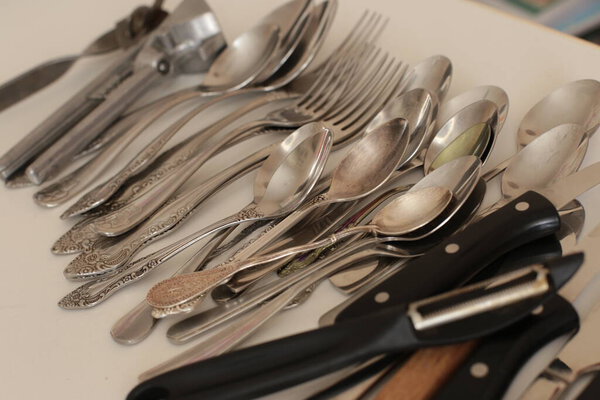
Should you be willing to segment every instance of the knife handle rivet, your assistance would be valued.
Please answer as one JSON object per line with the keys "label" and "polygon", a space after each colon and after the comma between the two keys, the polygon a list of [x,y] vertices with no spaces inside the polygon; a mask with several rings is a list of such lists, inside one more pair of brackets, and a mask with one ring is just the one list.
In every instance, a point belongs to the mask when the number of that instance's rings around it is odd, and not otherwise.
{"label": "knife handle rivet", "polygon": [[445,252],[449,254],[453,254],[457,253],[460,249],[460,247],[459,245],[455,243],[452,243],[445,246]]}
{"label": "knife handle rivet", "polygon": [[524,202],[520,202],[515,205],[515,209],[518,211],[523,211],[527,210],[530,206],[528,202],[522,201]]}
{"label": "knife handle rivet", "polygon": [[471,366],[470,371],[471,375],[476,378],[483,378],[487,376],[489,372],[489,368],[487,364],[482,362],[477,362]]}
{"label": "knife handle rivet", "polygon": [[544,310],[544,309],[543,305],[540,305],[531,312],[533,315],[537,315],[541,314]]}
{"label": "knife handle rivet", "polygon": [[387,292],[380,292],[375,295],[375,298],[374,298],[377,303],[384,303],[388,301],[390,297],[389,293]]}

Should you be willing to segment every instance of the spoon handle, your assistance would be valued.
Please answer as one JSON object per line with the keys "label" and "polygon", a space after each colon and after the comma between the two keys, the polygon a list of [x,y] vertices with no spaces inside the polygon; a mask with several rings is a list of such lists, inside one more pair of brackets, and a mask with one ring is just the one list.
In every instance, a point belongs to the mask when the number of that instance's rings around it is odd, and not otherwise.
{"label": "spoon handle", "polygon": [[[181,335],[172,334],[174,326],[169,329],[168,335],[170,339],[180,343],[186,342],[197,336],[206,330],[221,325],[229,319],[242,313],[251,310],[248,314],[244,315],[232,324],[225,325],[217,332],[193,347],[145,372],[139,377],[142,381],[179,367],[222,354],[232,349],[250,336],[273,316],[283,309],[299,294],[314,283],[319,282],[341,267],[347,265],[347,259],[341,254],[333,260],[327,259],[315,264],[314,274],[303,279],[296,279],[292,282],[285,281],[286,285],[270,285],[270,290],[262,290],[246,298],[241,307],[236,307],[234,312],[228,314],[226,319],[222,316],[218,324],[205,325],[203,330],[196,329],[193,334]],[[352,260],[360,260],[374,253],[372,249],[367,249],[350,256]],[[270,300],[265,304],[259,305],[276,294],[275,298]],[[277,289],[281,290],[277,295]]]}
{"label": "spoon handle", "polygon": [[[207,236],[222,229],[239,224],[243,222],[263,219],[266,217],[251,203],[239,212],[214,223],[197,232],[182,239],[147,256],[140,260],[141,266],[135,266],[138,276],[146,273]],[[149,236],[153,233],[151,228],[144,235],[123,241],[110,248],[111,252],[100,256],[92,265],[83,267],[76,263],[71,263],[65,270],[65,276],[70,279],[80,279],[88,277],[96,277],[112,273],[140,250],[143,244],[150,240]]]}
{"label": "spoon handle", "polygon": [[[241,164],[229,168],[202,184],[193,192],[193,196],[183,195],[177,198],[166,207],[157,213],[153,219],[148,221],[126,237],[123,241],[108,248],[101,246],[105,241],[97,241],[98,245],[84,243],[72,242],[82,236],[78,233],[70,231],[60,239],[58,244],[60,248],[72,248],[81,249],[90,248],[84,253],[79,255],[70,265],[75,267],[71,272],[82,271],[96,271],[96,261],[111,259],[111,269],[116,269],[126,264],[129,259],[143,246],[160,236],[164,235],[181,225],[181,221],[190,215],[201,201],[211,196],[224,188],[229,181],[253,170],[268,155],[256,153],[246,158]],[[111,256],[121,252],[121,246],[131,242],[135,243],[136,251],[123,253],[121,258],[115,258]],[[90,222],[80,229],[84,229],[88,234],[82,239],[89,240],[98,237],[93,230]],[[240,167],[245,168],[240,171]]]}
{"label": "spoon handle", "polygon": [[[223,150],[234,137],[232,134],[228,134],[216,144],[210,148],[186,160],[184,165],[179,168],[177,174],[171,174],[169,179],[164,180],[150,190],[144,195],[134,200],[126,206],[95,221],[94,228],[100,233],[107,236],[117,236],[130,230],[148,217],[171,197],[176,190],[185,182],[207,161],[216,154]],[[204,131],[201,142],[208,140],[226,126],[240,117],[248,111],[242,108]],[[263,127],[257,124],[256,126]]]}
{"label": "spoon handle", "polygon": [[[199,114],[214,105],[239,95],[239,92],[229,92],[203,103],[183,116],[159,135],[139,153],[120,171],[107,181],[96,187],[81,200],[84,206],[101,204],[114,194],[129,177],[138,173],[150,163],[155,160],[159,152],[172,137],[185,125]],[[190,153],[195,153],[199,147],[217,131],[221,129],[250,112],[269,103],[287,97],[283,92],[272,92],[254,100],[210,126],[195,137],[185,148],[190,150]],[[132,129],[140,132],[173,107],[172,103],[167,103],[156,109],[152,109],[146,114],[144,119]],[[186,150],[182,149],[181,154]]]}
{"label": "spoon handle", "polygon": [[362,226],[349,229],[338,234],[334,234],[322,240],[304,245],[257,257],[244,261],[226,263],[209,270],[172,278],[161,282],[151,289],[148,294],[148,302],[157,308],[170,308],[191,300],[209,291],[236,273],[256,266],[265,264],[297,254],[323,247],[332,245],[342,238],[355,235],[371,229],[371,226]]}
{"label": "spoon handle", "polygon": [[497,165],[491,170],[483,174],[482,174],[481,178],[485,181],[488,182],[504,171],[512,161],[513,157],[509,157],[509,158],[503,161]]}
{"label": "spoon handle", "polygon": [[364,241],[334,253],[330,256],[311,265],[305,269],[284,279],[279,279],[253,292],[245,293],[233,300],[218,307],[212,308],[176,323],[169,328],[167,335],[170,340],[179,343],[185,343],[213,328],[226,323],[231,319],[248,311],[265,301],[299,282],[320,269],[335,270],[347,265],[349,260],[361,259],[374,250],[360,250],[371,244]]}

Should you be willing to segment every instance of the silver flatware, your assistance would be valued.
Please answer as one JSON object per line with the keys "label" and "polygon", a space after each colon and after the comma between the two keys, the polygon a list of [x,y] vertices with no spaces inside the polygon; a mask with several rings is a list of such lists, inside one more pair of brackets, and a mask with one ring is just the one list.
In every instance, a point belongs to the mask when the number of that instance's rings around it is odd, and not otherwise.
{"label": "silver flatware", "polygon": [[128,16],[116,23],[116,26],[98,37],[77,55],[66,56],[47,61],[19,75],[0,85],[0,111],[10,107],[56,81],[66,73],[76,61],[81,58],[104,54],[134,45],[157,26],[166,17],[167,13],[161,9],[163,0],[155,0],[151,7],[144,6],[138,7]]}
{"label": "silver flatware", "polygon": [[[336,147],[345,144],[364,128],[370,119],[397,90],[400,84],[404,70],[401,65],[392,61],[386,62],[385,55],[375,67],[382,66],[383,71],[376,82],[370,82],[373,86],[363,94],[367,97],[379,92],[379,96],[368,97],[367,103],[353,103],[345,104],[344,108],[352,104],[359,106],[358,110],[361,114],[361,118],[353,119],[353,114],[347,111],[332,121],[328,121],[328,125],[334,129],[334,137]],[[148,221],[139,227],[126,239],[112,248],[101,252],[100,259],[105,260],[102,270],[106,270],[108,264],[113,265],[109,268],[113,270],[127,263],[129,256],[113,258],[116,253],[131,254],[131,248],[138,249],[153,239],[174,227],[194,209],[202,198],[198,199],[196,189],[194,192],[186,194],[158,213],[153,219]],[[95,271],[99,271],[95,257],[86,254],[78,257],[69,265],[68,275],[76,276],[80,270],[87,276],[91,276]],[[248,157],[251,167],[267,157],[270,152],[270,148],[266,148]],[[205,188],[199,188],[200,194],[206,194]],[[354,89],[359,89],[364,85],[361,85]]]}
{"label": "silver flatware", "polygon": [[[345,58],[341,55],[330,66],[327,70],[314,85],[314,89],[307,92],[293,104],[269,113],[266,119],[251,122],[235,129],[224,136],[214,145],[198,154],[192,159],[188,160],[185,166],[180,173],[164,180],[145,196],[133,202],[122,209],[99,219],[95,222],[95,229],[100,233],[107,236],[115,236],[127,232],[144,220],[161,205],[209,159],[222,148],[227,148],[233,143],[237,143],[248,138],[256,136],[263,128],[295,128],[307,123],[320,120],[328,120],[328,116],[334,116],[346,110],[351,110],[353,105],[359,104],[365,97],[356,89],[363,89],[367,93],[372,84],[358,72],[352,73],[352,63],[348,66],[340,61]],[[375,75],[379,79],[389,71],[386,67],[379,71],[375,70]],[[335,138],[336,142],[344,141],[341,132]],[[355,83],[358,87],[349,87],[350,82]]]}
{"label": "silver flatware", "polygon": [[[476,157],[470,156],[455,160],[428,175],[419,183],[380,210],[369,224],[355,227],[335,234],[321,241],[293,248],[288,248],[276,253],[267,255],[225,266],[223,273],[217,268],[191,274],[184,277],[176,277],[158,284],[148,292],[148,303],[156,308],[159,303],[161,308],[171,308],[188,302],[211,289],[233,274],[244,269],[286,257],[295,253],[308,251],[335,243],[347,234],[351,236],[365,231],[386,236],[386,241],[413,241],[422,240],[436,231],[453,217],[469,196],[479,178],[480,162]],[[413,209],[416,204],[404,203],[407,199],[412,200],[427,196],[438,195],[429,207],[422,206],[423,215],[413,221],[410,216],[421,214]],[[449,208],[449,203],[456,192],[456,202]],[[425,202],[422,198],[418,202]]]}
{"label": "silver flatware", "polygon": [[[196,70],[210,62],[223,43],[219,26],[210,10],[204,2],[184,0],[179,6],[149,37],[146,41],[125,51],[114,63],[43,122],[0,159],[0,168],[5,178],[36,156],[36,160],[26,168],[27,176],[35,183],[39,184],[67,163],[92,140],[116,119],[125,109],[154,83],[160,80],[173,71],[171,63],[177,64],[178,68],[192,68],[191,58],[196,61]],[[190,46],[184,49],[170,48],[169,44],[179,43],[183,40],[190,40]],[[206,53],[195,53],[200,46],[205,46]],[[160,43],[164,47],[159,51],[153,48]]]}
{"label": "silver flatware", "polygon": [[583,155],[587,147],[588,138],[582,126],[574,124],[565,124],[556,127],[538,137],[511,158],[502,177],[502,190],[503,198],[487,209],[480,212],[477,218],[484,216],[501,207],[528,190],[546,187],[554,181],[563,177],[577,170],[583,159],[577,150],[583,148]]}
{"label": "silver flatware", "polygon": [[[580,125],[592,136],[600,123],[600,81],[585,79],[568,83],[549,94],[533,106],[522,119],[517,132],[517,146],[520,150],[544,133],[557,126],[569,123]],[[488,179],[501,173],[511,161],[509,157],[484,175]],[[584,153],[583,149],[578,150]]]}
{"label": "silver flatware", "polygon": [[[186,341],[225,322],[229,319],[246,311],[252,306],[258,304],[248,301],[262,295],[265,300],[326,266],[328,273],[311,281],[311,285],[334,272],[357,261],[377,255],[403,258],[416,256],[429,246],[435,243],[437,239],[429,241],[427,239],[430,235],[423,234],[417,242],[413,241],[407,247],[407,243],[398,243],[391,247],[391,242],[402,240],[402,238],[386,236],[375,239],[366,238],[353,243],[336,251],[329,256],[313,265],[309,265],[304,269],[249,293],[244,293],[238,298],[234,299],[215,308],[191,317],[173,326],[169,331],[169,337],[173,340],[179,342]],[[421,182],[421,189],[439,187],[435,186],[442,181],[446,189],[456,194],[456,201],[452,204],[452,208],[457,211],[463,209],[476,185],[479,175],[479,162],[473,157],[466,157],[450,163],[428,177],[427,181]],[[446,215],[452,215],[453,219],[433,221],[429,225],[455,223],[464,218],[455,218],[458,212],[450,212]],[[338,267],[328,267],[329,262],[335,262]],[[361,255],[350,256],[360,249]],[[380,246],[386,242],[388,246]],[[431,234],[436,230],[431,229]]]}
{"label": "silver flatware", "polygon": [[[40,205],[47,207],[57,207],[72,198],[115,161],[119,155],[144,129],[147,125],[147,118],[142,118],[103,149],[101,153],[71,173],[44,187],[34,194],[34,200]],[[65,211],[67,215],[79,214],[100,204],[114,194],[128,178],[140,172],[159,156],[159,152],[180,128],[191,119],[197,115],[188,114],[166,129],[154,139],[131,160],[124,167],[121,171],[82,198],[77,204]],[[197,134],[193,142],[193,147],[199,147],[225,127],[253,110],[271,102],[280,100],[288,96],[278,92],[270,92],[222,118]],[[221,101],[227,94],[202,104],[202,108],[196,109],[198,113]]]}
{"label": "silver flatware", "polygon": [[[300,73],[311,61],[326,35],[328,28],[335,13],[336,4],[334,0],[327,0],[313,8],[308,17],[308,27],[294,50],[294,56],[288,60],[273,77],[260,85],[224,94],[194,109],[180,119],[178,123],[185,123],[213,104],[238,96],[256,92],[276,90],[282,86],[286,85]],[[131,174],[131,170],[128,165],[107,181],[88,192],[67,210],[61,217],[66,218],[82,214],[107,201],[120,187],[123,183],[123,178]],[[135,127],[141,131],[174,106],[188,100],[203,96],[205,93],[195,90],[188,90],[169,97],[153,105],[143,115],[144,122]],[[291,99],[304,90],[299,85],[292,85],[295,87],[279,92],[281,96],[288,95]],[[150,148],[148,146],[148,154],[157,151],[157,146]],[[154,180],[146,186],[157,184],[160,178]],[[155,140],[165,142],[161,137]],[[166,178],[169,174],[162,174]],[[178,131],[174,128],[173,134]],[[273,95],[277,98],[280,95]]]}

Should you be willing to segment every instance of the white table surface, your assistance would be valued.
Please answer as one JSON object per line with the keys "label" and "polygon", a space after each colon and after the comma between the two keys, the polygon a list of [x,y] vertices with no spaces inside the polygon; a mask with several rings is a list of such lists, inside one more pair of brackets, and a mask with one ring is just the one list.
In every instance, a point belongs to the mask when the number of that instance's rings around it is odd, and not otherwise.
{"label": "white table surface", "polygon": [[[0,332],[0,372],[4,399],[73,399],[102,400],[123,398],[136,383],[137,374],[187,348],[170,344],[164,336],[168,323],[161,324],[147,340],[135,346],[125,347],[112,341],[109,330],[113,322],[141,300],[148,288],[171,272],[164,270],[115,296],[96,308],[85,311],[63,311],[55,303],[77,285],[62,278],[62,270],[71,258],[50,255],[49,247],[70,225],[58,218],[65,207],[49,210],[37,206],[31,199],[34,189],[10,190],[1,188],[0,197],[0,252],[1,256],[0,313],[3,323]],[[337,17],[325,49],[331,49],[365,9],[376,10],[390,17],[390,22],[380,42],[381,46],[399,58],[413,64],[430,55],[443,53],[452,60],[455,73],[449,96],[478,85],[493,84],[506,89],[511,101],[508,119],[487,167],[491,167],[516,151],[515,133],[520,120],[530,107],[552,90],[569,81],[585,78],[600,79],[600,47],[498,12],[486,6],[463,0],[370,0],[341,0]],[[28,0],[3,0],[0,4],[0,81],[4,81],[31,66],[56,56],[76,52],[136,6],[140,0],[99,1],[87,0],[55,0],[51,2]],[[4,152],[65,100],[100,63],[87,62],[80,65],[58,84],[0,114],[0,152]],[[250,343],[256,342],[315,327],[320,314],[344,298],[325,283],[306,305],[276,317]],[[280,2],[275,0],[209,0],[220,21],[228,39],[233,38]],[[208,201],[180,234],[190,232],[238,209],[251,199],[252,175]],[[580,197],[587,210],[587,231],[600,221],[600,189],[595,189]],[[600,138],[593,138],[585,164],[600,160]],[[305,386],[275,398],[301,398],[309,389]],[[207,174],[227,165],[227,160],[221,159],[206,166]],[[234,149],[228,159],[247,151]],[[183,257],[169,263],[172,269]],[[172,8],[176,2],[168,1],[167,7]]]}

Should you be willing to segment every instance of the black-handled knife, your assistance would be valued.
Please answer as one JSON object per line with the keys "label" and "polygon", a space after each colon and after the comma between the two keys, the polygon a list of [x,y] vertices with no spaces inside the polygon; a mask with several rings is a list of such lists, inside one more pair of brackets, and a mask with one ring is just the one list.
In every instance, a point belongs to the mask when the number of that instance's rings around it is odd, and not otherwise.
{"label": "black-handled knife", "polygon": [[[581,318],[581,329],[537,380],[524,395],[522,399],[535,399],[558,395],[567,389],[600,360],[600,353],[592,351],[589,345],[595,341],[600,319],[600,225],[577,245],[576,249],[584,251],[586,261],[581,269],[561,292],[565,298],[572,302],[577,324]],[[556,343],[544,349],[535,358],[545,357],[546,361],[550,362],[560,348],[574,331],[574,326],[570,331],[562,332],[554,326],[545,326],[531,319],[531,323],[523,323],[520,332],[516,330],[512,336],[512,342],[504,344],[504,338],[499,335],[486,338],[476,351],[449,382],[437,399],[448,399],[467,385],[476,398],[487,399],[500,398],[505,392],[512,378],[524,363],[545,344]],[[468,376],[470,366],[488,360],[495,370],[485,380],[503,383],[483,385],[476,384],[481,381]],[[528,383],[525,379],[536,374],[531,368],[535,368],[536,362],[526,366],[513,385],[511,396],[520,395],[520,387]],[[568,317],[563,313],[548,318],[562,318],[565,324]],[[548,311],[546,306],[544,314]]]}
{"label": "black-handled knife", "polygon": [[573,255],[548,262],[544,265],[538,264],[442,295],[404,305],[387,308],[363,317],[245,349],[183,367],[156,377],[137,386],[128,396],[128,400],[173,399],[246,399],[268,394],[298,384],[381,354],[402,352],[424,347],[460,342],[487,335],[512,324],[528,315],[541,304],[554,296],[555,290],[570,278],[582,262],[582,255]]}
{"label": "black-handled knife", "polygon": [[[562,249],[560,240],[554,235],[550,235],[519,247],[502,256],[487,267],[473,278],[471,283],[489,279],[496,275],[513,271],[524,266],[547,261],[562,256]],[[366,385],[368,380],[373,381],[364,389],[370,392],[380,386],[379,381],[385,381],[394,369],[389,367],[407,360],[396,356],[389,356],[384,359],[355,371],[311,398],[312,400],[332,398],[354,390],[357,385]],[[558,336],[564,334],[563,330],[558,329],[558,323],[555,329],[551,330]],[[529,324],[529,318],[519,324],[520,327]],[[502,338],[502,331],[492,336]],[[573,314],[567,313],[562,315],[567,318]],[[491,339],[487,338],[482,341],[486,344]],[[559,302],[562,300],[551,300],[551,302]],[[560,217],[563,223],[564,215]],[[455,361],[460,366],[460,360]],[[431,392],[436,392],[434,387]],[[545,307],[546,312],[549,307]]]}
{"label": "black-handled knife", "polygon": [[[500,399],[509,385],[515,373],[529,358],[533,354],[543,346],[552,340],[563,335],[576,331],[579,325],[578,315],[569,302],[557,295],[543,305],[543,311],[489,337],[485,338],[468,359],[453,375],[448,382],[431,400],[451,400],[460,398],[484,400],[495,400]],[[483,368],[485,373],[478,375],[475,368]]]}
{"label": "black-handled knife", "polygon": [[569,203],[574,198],[600,183],[600,161],[556,182],[549,187],[538,191],[528,191],[496,211],[442,242],[427,253],[369,291],[365,293],[337,315],[336,322],[350,319],[373,312],[389,305],[401,304],[447,290],[457,286],[477,273],[501,255],[526,243],[553,233],[560,228],[560,220],[557,210]]}

